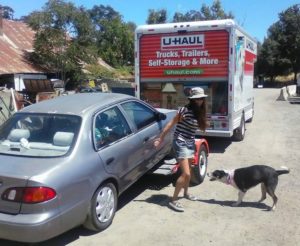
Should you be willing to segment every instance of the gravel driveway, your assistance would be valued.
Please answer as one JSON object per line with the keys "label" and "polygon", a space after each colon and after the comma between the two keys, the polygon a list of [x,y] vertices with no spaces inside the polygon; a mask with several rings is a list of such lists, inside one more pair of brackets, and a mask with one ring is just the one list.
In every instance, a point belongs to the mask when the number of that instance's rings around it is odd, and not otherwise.
{"label": "gravel driveway", "polygon": [[[300,161],[300,104],[290,104],[285,101],[276,101],[281,89],[255,89],[255,113],[253,123],[246,123],[246,136],[243,142],[232,142],[224,139],[208,138],[211,150],[208,171],[221,168],[229,169],[256,164],[268,165],[279,169],[281,165],[288,166],[291,170],[290,174],[280,176],[276,194],[279,198],[276,211],[272,212],[266,211],[272,204],[270,196],[262,203],[257,203],[261,195],[259,186],[252,189],[247,193],[241,206],[232,208],[231,204],[237,199],[237,191],[231,187],[217,182],[210,182],[207,177],[203,184],[191,188],[190,192],[200,197],[200,201],[193,202],[181,199],[186,211],[182,213],[174,212],[167,207],[168,200],[174,189],[170,178],[147,175],[140,180],[121,197],[118,211],[112,225],[106,230],[100,233],[90,233],[81,228],[74,229],[54,239],[48,241],[39,245],[70,245],[91,246],[95,245],[124,246],[135,246],[142,245],[161,246],[172,245],[176,246],[221,245],[262,245],[266,246],[283,245],[299,246],[300,238],[300,195],[300,173],[299,169]],[[21,245],[21,244],[0,240],[0,245]]]}

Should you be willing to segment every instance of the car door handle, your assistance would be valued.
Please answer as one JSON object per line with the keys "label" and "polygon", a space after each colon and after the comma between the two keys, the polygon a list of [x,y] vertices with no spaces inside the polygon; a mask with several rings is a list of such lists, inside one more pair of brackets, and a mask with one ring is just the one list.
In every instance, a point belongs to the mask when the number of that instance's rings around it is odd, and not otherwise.
{"label": "car door handle", "polygon": [[106,164],[109,165],[114,161],[114,157],[112,157],[106,160]]}
{"label": "car door handle", "polygon": [[144,143],[148,141],[149,139],[149,137],[145,137],[144,139]]}

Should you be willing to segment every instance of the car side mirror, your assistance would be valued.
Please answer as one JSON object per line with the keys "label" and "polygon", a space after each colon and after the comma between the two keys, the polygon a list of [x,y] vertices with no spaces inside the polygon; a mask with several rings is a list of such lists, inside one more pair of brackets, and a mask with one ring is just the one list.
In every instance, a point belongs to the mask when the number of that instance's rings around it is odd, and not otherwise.
{"label": "car side mirror", "polygon": [[157,120],[162,121],[160,120],[165,120],[166,118],[166,114],[159,112],[158,111],[156,115],[157,119]]}

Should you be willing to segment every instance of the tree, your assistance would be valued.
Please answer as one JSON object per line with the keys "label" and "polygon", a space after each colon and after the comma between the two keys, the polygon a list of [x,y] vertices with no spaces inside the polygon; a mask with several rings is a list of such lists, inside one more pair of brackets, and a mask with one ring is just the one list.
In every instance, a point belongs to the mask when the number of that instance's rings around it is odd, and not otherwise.
{"label": "tree", "polygon": [[300,4],[296,4],[284,11],[279,14],[279,21],[272,26],[269,31],[269,37],[278,43],[278,50],[280,51],[280,55],[283,59],[287,59],[290,64],[292,70],[294,74],[294,83],[297,79],[297,73],[300,72]]}
{"label": "tree", "polygon": [[196,10],[191,10],[187,12],[184,14],[177,12],[175,14],[173,18],[173,22],[184,21],[199,21],[206,20],[227,19],[233,19],[234,15],[230,12],[226,14],[222,7],[220,0],[215,0],[212,4],[211,8],[205,4],[202,4],[200,11]]}
{"label": "tree", "polygon": [[[214,0],[214,1],[210,7],[203,3],[200,10],[191,10],[185,13],[176,12],[173,17],[172,21],[173,23],[191,21],[213,20],[218,19],[232,19],[235,17],[234,16],[231,12],[227,13],[223,10],[220,0]],[[166,23],[167,21],[167,11],[164,9],[156,11],[150,8],[147,20],[147,24],[151,24]]]}
{"label": "tree", "polygon": [[4,19],[8,19],[13,20],[14,12],[14,11],[11,7],[7,6],[4,6],[0,4],[0,14],[2,14],[2,16]]}
{"label": "tree", "polygon": [[122,20],[122,16],[110,6],[105,6],[101,4],[102,5],[96,5],[90,10],[88,10],[90,16],[92,20],[95,25],[99,25],[99,27],[101,27],[100,22],[103,20],[108,20],[108,21],[112,20],[117,19],[121,21]]}
{"label": "tree", "polygon": [[98,41],[99,53],[100,57],[114,67],[126,65],[129,63],[133,62],[133,34],[129,28],[129,27],[122,23],[117,19],[115,19],[110,21],[106,20],[102,20],[102,26],[103,30],[100,35]]}
{"label": "tree", "polygon": [[262,45],[258,45],[258,52],[257,56],[258,58],[256,64],[256,75],[270,78],[270,82],[273,82],[276,76],[286,74],[288,73],[288,69],[289,65],[288,61],[285,59],[281,58],[280,54],[279,45],[275,40],[268,38],[266,38],[263,43]]}
{"label": "tree", "polygon": [[197,21],[204,20],[203,16],[202,16],[201,12],[195,10],[192,10],[188,11],[185,15],[185,20],[188,21]]}
{"label": "tree", "polygon": [[72,74],[76,77],[80,76],[83,64],[88,63],[94,60],[92,40],[92,24],[88,14],[83,7],[77,8],[71,3],[67,3],[62,0],[49,0],[44,6],[43,11],[31,13],[28,19],[28,23],[36,32],[34,46],[34,52],[31,56],[31,60],[48,70],[55,71],[62,80],[66,80],[67,75]]}
{"label": "tree", "polygon": [[136,26],[133,22],[125,23],[122,20],[122,16],[112,8],[109,6],[100,5],[98,6],[94,6],[89,12],[91,18],[95,28],[95,38],[98,51],[98,55],[106,62],[111,65],[117,67],[121,66],[125,66],[129,64],[133,64],[134,58],[134,31]]}
{"label": "tree", "polygon": [[167,10],[163,9],[155,11],[154,9],[151,9],[147,12],[149,12],[148,17],[146,22],[148,23],[146,24],[153,24],[166,23],[167,21]]}
{"label": "tree", "polygon": [[[215,0],[210,8],[210,13],[208,17],[208,18],[215,19],[226,19],[228,18],[233,19],[234,17],[232,13],[230,12],[227,14],[226,14],[221,5],[221,4],[220,0]],[[206,12],[205,10],[203,14]]]}

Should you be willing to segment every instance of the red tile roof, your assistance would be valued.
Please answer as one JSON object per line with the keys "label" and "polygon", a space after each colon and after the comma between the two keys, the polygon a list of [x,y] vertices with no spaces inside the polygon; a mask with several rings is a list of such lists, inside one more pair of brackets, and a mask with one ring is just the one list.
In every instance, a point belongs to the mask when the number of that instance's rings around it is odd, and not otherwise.
{"label": "red tile roof", "polygon": [[34,31],[26,24],[22,22],[3,19],[2,22],[2,33],[0,30],[0,74],[29,73],[43,73],[43,70],[29,63],[25,58],[26,52],[32,52],[33,50]]}

